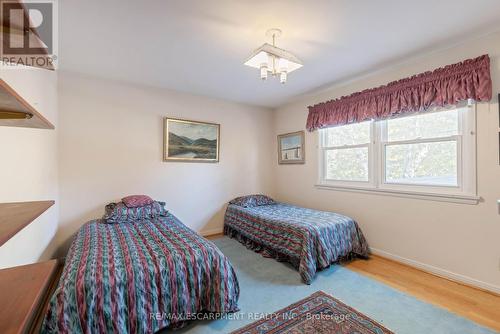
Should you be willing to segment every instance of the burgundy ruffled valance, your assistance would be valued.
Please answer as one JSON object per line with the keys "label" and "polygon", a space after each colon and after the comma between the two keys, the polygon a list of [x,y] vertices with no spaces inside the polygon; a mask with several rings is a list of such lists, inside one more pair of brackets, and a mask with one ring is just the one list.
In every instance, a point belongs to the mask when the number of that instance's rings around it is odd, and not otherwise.
{"label": "burgundy ruffled valance", "polygon": [[309,111],[306,128],[311,131],[322,128],[359,122],[372,119],[378,120],[395,117],[401,114],[425,111],[432,107],[439,107],[453,105],[468,99],[473,99],[477,101],[489,101],[492,96],[492,85],[490,71],[490,59],[488,55],[484,55],[477,58],[468,60],[390,83],[384,86],[366,90],[308,107]]}

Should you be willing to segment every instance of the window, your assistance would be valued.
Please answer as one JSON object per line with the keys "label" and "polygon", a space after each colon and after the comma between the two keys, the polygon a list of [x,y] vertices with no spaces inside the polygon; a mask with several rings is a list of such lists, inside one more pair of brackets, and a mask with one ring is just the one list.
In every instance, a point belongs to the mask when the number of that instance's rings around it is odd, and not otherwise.
{"label": "window", "polygon": [[319,186],[384,192],[438,196],[442,199],[448,195],[453,199],[477,201],[475,183],[475,109],[473,105],[459,108],[403,117],[381,121],[364,122],[320,130],[320,175]]}
{"label": "window", "polygon": [[389,120],[382,126],[382,145],[385,182],[391,184],[403,184],[449,186],[458,186],[458,152],[460,136],[459,121],[459,110],[453,110]]}
{"label": "window", "polygon": [[355,124],[339,127],[325,132],[324,141],[324,149],[326,169],[325,170],[325,179],[329,180],[358,181],[369,181],[369,150],[371,134],[371,127],[369,122]]}

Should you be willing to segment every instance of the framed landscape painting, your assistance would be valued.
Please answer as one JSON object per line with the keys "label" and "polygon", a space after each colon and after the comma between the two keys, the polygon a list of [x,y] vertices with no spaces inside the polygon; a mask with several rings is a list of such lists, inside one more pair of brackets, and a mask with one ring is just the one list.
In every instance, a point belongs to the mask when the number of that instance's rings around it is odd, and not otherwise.
{"label": "framed landscape painting", "polygon": [[301,164],[305,163],[304,136],[305,138],[304,131],[296,132],[278,135],[278,164]]}
{"label": "framed landscape painting", "polygon": [[171,118],[165,118],[164,123],[164,161],[171,161],[206,162],[219,162],[219,156],[220,124],[195,121]]}

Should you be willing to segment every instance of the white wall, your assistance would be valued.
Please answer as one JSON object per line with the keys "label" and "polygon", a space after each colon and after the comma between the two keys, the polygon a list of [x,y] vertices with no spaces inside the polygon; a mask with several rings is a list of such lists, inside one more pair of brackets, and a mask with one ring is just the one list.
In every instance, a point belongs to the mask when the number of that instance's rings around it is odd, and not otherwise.
{"label": "white wall", "polygon": [[57,136],[57,74],[52,71],[31,68],[1,69],[0,76],[33,106],[56,126],[56,130],[4,127],[0,127],[0,202],[12,202],[42,200],[55,200],[56,204],[0,247],[0,268],[25,264],[47,259],[51,257],[54,245],[52,241],[57,230],[58,216]]}
{"label": "white wall", "polygon": [[[146,194],[167,203],[167,208],[194,230],[204,233],[222,232],[224,204],[235,196],[257,192],[272,193],[272,144],[272,111],[260,108],[153,88],[127,85],[105,80],[66,73],[59,76],[60,131],[59,144],[60,157],[59,161],[61,204],[60,229],[58,235],[59,243],[66,243],[69,237],[86,221],[102,216],[105,204],[131,194]],[[221,127],[220,163],[163,162],[163,120],[166,116],[219,123]]]}
{"label": "white wall", "polygon": [[500,34],[495,34],[446,50],[422,57],[380,72],[365,76],[302,98],[278,109],[275,114],[275,135],[305,129],[307,114],[307,106],[383,84],[418,73],[488,53],[492,59],[492,73],[494,97],[493,102],[479,105],[477,112],[478,193],[483,199],[479,205],[467,205],[366,194],[318,189],[314,187],[318,176],[317,132],[306,133],[306,165],[284,165],[275,167],[275,192],[280,200],[318,209],[333,210],[353,217],[359,222],[371,246],[390,256],[400,257],[430,270],[500,292],[500,213],[496,203],[500,196],[500,175],[498,137],[499,127],[497,94],[500,90]]}

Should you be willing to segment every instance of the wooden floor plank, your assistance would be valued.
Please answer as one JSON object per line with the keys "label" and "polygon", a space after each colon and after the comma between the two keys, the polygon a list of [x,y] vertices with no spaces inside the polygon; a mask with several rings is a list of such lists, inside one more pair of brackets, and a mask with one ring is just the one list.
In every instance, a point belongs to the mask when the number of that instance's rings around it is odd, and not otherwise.
{"label": "wooden floor plank", "polygon": [[364,275],[409,294],[421,300],[446,309],[451,312],[469,319],[477,323],[493,329],[500,332],[500,296],[472,287],[443,278],[434,275],[406,265],[378,256],[372,255],[369,260],[355,260],[345,265],[346,268]]}

